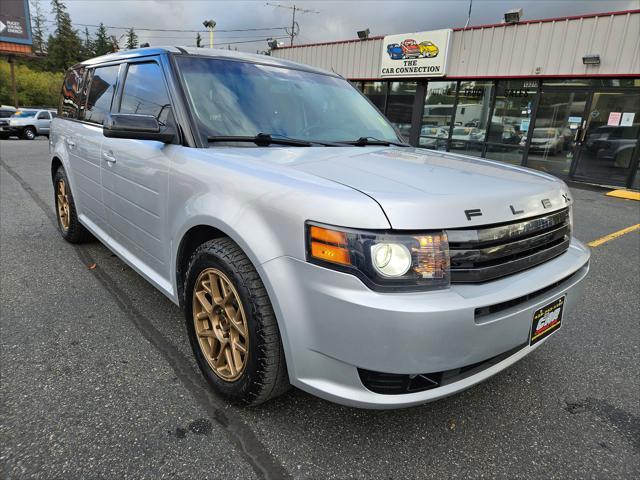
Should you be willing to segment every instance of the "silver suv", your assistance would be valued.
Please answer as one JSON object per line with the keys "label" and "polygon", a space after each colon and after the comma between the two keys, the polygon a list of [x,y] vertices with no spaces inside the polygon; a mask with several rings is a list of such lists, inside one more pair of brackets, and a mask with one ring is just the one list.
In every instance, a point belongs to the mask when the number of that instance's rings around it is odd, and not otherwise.
{"label": "silver suv", "polygon": [[130,50],[81,63],[67,72],[51,137],[51,168],[59,230],[73,244],[95,236],[184,311],[187,331],[199,366],[213,388],[229,400],[256,405],[285,391],[290,384],[329,400],[358,407],[389,408],[419,404],[461,391],[499,372],[536,349],[572,317],[588,268],[589,250],[572,237],[571,196],[566,184],[550,175],[482,159],[413,148],[358,90],[336,74],[268,57],[216,50],[173,48]]}
{"label": "silver suv", "polygon": [[[12,135],[27,140],[32,140],[40,135],[49,137],[50,132],[51,120],[58,114],[48,110],[24,109],[18,109],[8,120],[8,130],[7,137]],[[3,127],[1,132],[5,133],[5,127]]]}

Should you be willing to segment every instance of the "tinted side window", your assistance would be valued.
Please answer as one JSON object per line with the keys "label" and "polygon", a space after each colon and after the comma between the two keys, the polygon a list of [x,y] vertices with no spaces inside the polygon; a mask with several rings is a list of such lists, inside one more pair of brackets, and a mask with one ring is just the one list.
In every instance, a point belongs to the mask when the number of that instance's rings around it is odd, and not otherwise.
{"label": "tinted side window", "polygon": [[49,112],[40,112],[37,117],[37,119],[41,120],[42,119],[46,120],[51,118]]}
{"label": "tinted side window", "polygon": [[129,65],[126,77],[124,84],[120,108],[120,113],[127,113],[153,115],[162,123],[166,125],[172,123],[173,119],[169,97],[164,81],[163,75],[160,66],[155,63],[135,63]]}
{"label": "tinted side window", "polygon": [[59,107],[59,113],[61,117],[77,119],[80,106],[82,102],[81,93],[82,95],[82,83],[85,70],[84,67],[80,67],[69,70],[66,74],[63,83]]}
{"label": "tinted side window", "polygon": [[106,115],[110,110],[112,101],[116,87],[119,65],[96,68],[93,74],[87,98],[86,110],[84,113],[84,120],[94,123],[102,124]]}

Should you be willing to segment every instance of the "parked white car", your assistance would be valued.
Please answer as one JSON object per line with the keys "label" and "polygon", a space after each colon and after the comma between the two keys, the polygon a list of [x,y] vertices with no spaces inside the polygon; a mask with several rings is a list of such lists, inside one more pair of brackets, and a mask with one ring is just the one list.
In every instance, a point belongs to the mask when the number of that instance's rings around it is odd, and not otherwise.
{"label": "parked white car", "polygon": [[[564,145],[564,139],[558,128],[535,128],[533,132],[529,149],[532,152],[544,152],[552,155],[556,155],[562,152]],[[522,146],[526,141],[526,137],[522,137],[521,144]]]}

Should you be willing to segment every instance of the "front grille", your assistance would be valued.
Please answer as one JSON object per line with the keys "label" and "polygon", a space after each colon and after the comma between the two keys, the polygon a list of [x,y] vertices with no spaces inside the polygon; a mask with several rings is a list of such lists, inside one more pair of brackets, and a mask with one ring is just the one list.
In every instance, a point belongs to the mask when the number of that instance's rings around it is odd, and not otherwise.
{"label": "front grille", "polygon": [[543,263],[565,252],[569,247],[571,232],[568,208],[552,213],[515,222],[476,228],[447,230],[451,263],[451,283],[478,283],[497,279],[516,273]]}

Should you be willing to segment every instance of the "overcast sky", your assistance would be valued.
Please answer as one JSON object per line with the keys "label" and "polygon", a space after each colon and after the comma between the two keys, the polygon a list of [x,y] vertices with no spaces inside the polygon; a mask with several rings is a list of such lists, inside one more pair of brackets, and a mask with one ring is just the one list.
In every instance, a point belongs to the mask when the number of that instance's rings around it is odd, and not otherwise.
{"label": "overcast sky", "polygon": [[[223,30],[282,27],[291,24],[291,10],[266,5],[267,1],[243,1],[109,0],[65,0],[72,20],[78,29],[84,29],[77,24],[96,24],[101,21],[106,25],[141,28],[194,30],[203,29],[202,20],[213,19],[217,22],[214,44],[226,48],[228,42],[243,42],[260,38],[255,43],[237,43],[231,46],[246,51],[264,50],[266,46],[265,38],[271,36],[285,36],[284,30],[268,30],[253,32],[223,32]],[[355,38],[357,30],[370,28],[372,36],[464,26],[467,19],[469,0],[434,1],[429,0],[343,1],[301,1],[273,0],[269,2],[289,6],[293,5],[320,13],[298,13],[296,19],[300,26],[300,33],[294,41],[298,44]],[[531,0],[527,1],[509,0],[473,0],[470,25],[500,22],[504,12],[513,8],[523,7],[523,19],[534,19],[640,8],[640,0]],[[195,33],[163,32],[146,32],[138,30],[141,42],[148,42],[152,45],[195,45]],[[110,29],[110,33],[119,37],[125,30]],[[49,0],[40,0],[48,12]],[[203,42],[208,45],[208,36],[203,33]]]}

